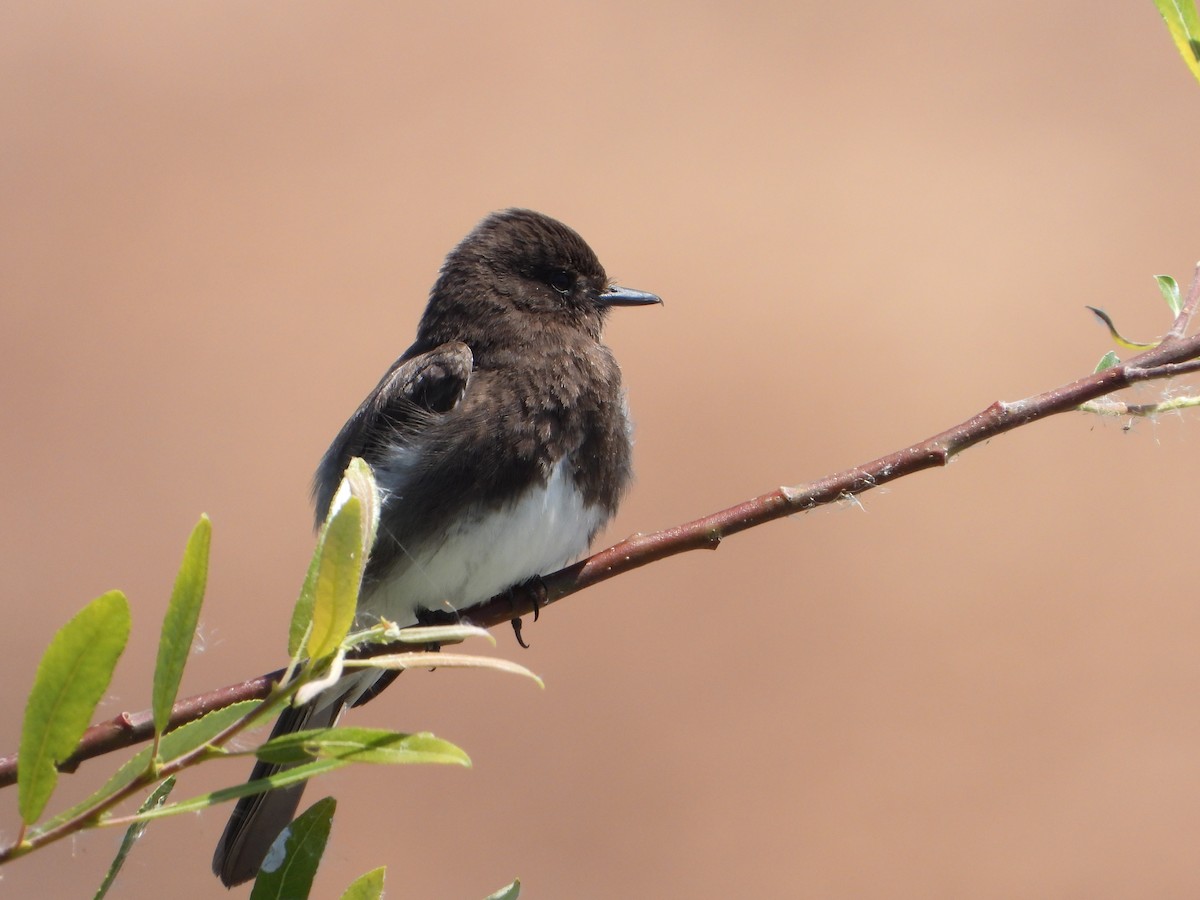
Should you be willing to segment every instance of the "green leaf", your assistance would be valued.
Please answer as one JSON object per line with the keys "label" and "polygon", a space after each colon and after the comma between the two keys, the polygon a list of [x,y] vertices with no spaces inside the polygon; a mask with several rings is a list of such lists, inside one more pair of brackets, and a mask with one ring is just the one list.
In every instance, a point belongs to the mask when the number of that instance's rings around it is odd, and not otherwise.
{"label": "green leaf", "polygon": [[339,900],[380,900],[383,890],[386,867],[381,867],[364,874],[351,883]]}
{"label": "green leaf", "polygon": [[339,727],[300,731],[271,739],[255,751],[256,757],[263,761],[282,764],[295,764],[317,759],[338,759],[350,762],[386,764],[454,764],[470,766],[470,759],[460,748],[427,732],[407,734],[381,729],[358,727]]}
{"label": "green leaf", "polygon": [[1165,275],[1155,276],[1156,282],[1163,296],[1171,310],[1173,316],[1178,316],[1182,308],[1182,303],[1178,286],[1176,282],[1171,276]]}
{"label": "green leaf", "polygon": [[268,852],[250,896],[250,900],[303,900],[309,896],[314,878],[328,839],[336,806],[334,798],[326,797],[311,806],[284,830]]}
{"label": "green leaf", "polygon": [[322,547],[313,597],[311,628],[302,655],[315,659],[326,658],[337,651],[353,623],[362,571],[363,560],[361,529],[361,505],[357,498],[350,497],[334,515],[329,524]]}
{"label": "green leaf", "polygon": [[511,884],[488,896],[485,900],[517,900],[520,893],[520,879],[515,879]]}
{"label": "green leaf", "polygon": [[1118,331],[1112,319],[1104,310],[1090,306],[1084,306],[1090,311],[1105,325],[1114,341],[1118,346],[1141,351],[1150,349],[1158,346],[1159,341],[1149,342],[1136,342],[1126,338]]}
{"label": "green leaf", "polygon": [[389,670],[403,670],[417,668],[470,668],[489,669],[527,677],[544,689],[544,683],[540,677],[521,665],[502,658],[478,655],[424,651],[374,656],[358,660],[346,660],[346,668],[377,668]]}
{"label": "green leaf", "polygon": [[496,646],[496,638],[490,630],[464,622],[433,626],[411,626],[398,629],[394,627],[374,629],[363,633],[362,643],[390,643],[397,642],[411,644],[433,644],[442,645],[462,642],[471,637],[479,637]]}
{"label": "green leaf", "polygon": [[247,699],[213,711],[196,720],[185,724],[167,733],[161,743],[162,755],[165,760],[172,760],[191,752],[207,743],[219,734],[260,707],[261,702]]}
{"label": "green leaf", "polygon": [[[294,660],[303,657],[320,658],[333,652],[333,647],[325,653],[314,652],[317,645],[328,646],[328,642],[313,637],[323,625],[316,605],[320,596],[322,568],[327,556],[326,546],[333,524],[344,512],[352,499],[359,505],[358,522],[359,528],[358,581],[375,538],[380,512],[380,500],[376,483],[370,467],[358,457],[353,458],[334,497],[318,538],[317,546],[294,610],[289,631],[288,653]],[[349,624],[338,640],[339,644],[349,630]],[[354,602],[356,606],[358,585],[356,581]]]}
{"label": "green leaf", "polygon": [[[165,760],[171,760],[202,746],[242,717],[251,713],[261,705],[258,701],[243,701],[207,714],[199,719],[176,728],[164,736],[160,746],[160,755]],[[38,834],[50,830],[96,806],[123,790],[149,770],[152,757],[152,748],[146,747],[121,766],[103,786],[86,799],[32,829],[30,834]]]}
{"label": "green leaf", "polygon": [[[269,776],[197,796],[160,809],[137,814],[135,818],[146,821],[185,813],[196,812],[232,800],[299,783],[348,765],[348,761],[337,759],[322,759],[274,773]],[[98,824],[105,825],[128,821],[114,816],[104,816]]]}
{"label": "green leaf", "polygon": [[[136,822],[127,829],[117,853],[93,899],[102,900],[107,894],[137,840],[141,837],[148,826],[148,822]],[[175,776],[170,776],[157,786],[139,808],[139,812],[143,812],[161,807],[175,785]]]}
{"label": "green leaf", "polygon": [[1186,64],[1196,78],[1200,81],[1200,18],[1193,0],[1155,0],[1157,8],[1167,25],[1173,39]]}
{"label": "green leaf", "polygon": [[107,690],[114,669],[128,638],[131,622],[128,602],[120,591],[110,591],[92,601],[55,635],[41,660],[26,707],[19,751],[18,786],[18,807],[23,822],[28,825],[40,816],[56,785],[57,773],[56,764],[68,758],[74,751],[99,701]]}
{"label": "green leaf", "polygon": [[374,544],[380,516],[381,504],[376,482],[372,470],[362,458],[354,457],[348,466],[344,476],[347,488],[352,496],[358,499],[362,507],[361,525],[362,529],[362,545],[365,552],[369,553]]}
{"label": "green leaf", "polygon": [[211,538],[211,521],[203,514],[189,538],[162,625],[153,684],[153,712],[156,735],[161,735],[167,729],[172,708],[176,698],[197,625],[205,591]]}
{"label": "green leaf", "polygon": [[1119,364],[1120,360],[1115,351],[1108,351],[1100,360],[1094,370],[1095,374],[1113,367]]}
{"label": "green leaf", "polygon": [[318,572],[321,558],[321,552],[324,534],[324,525],[318,543],[310,562],[301,591],[294,608],[289,630],[288,654],[293,660],[301,658],[312,625],[313,605]]}

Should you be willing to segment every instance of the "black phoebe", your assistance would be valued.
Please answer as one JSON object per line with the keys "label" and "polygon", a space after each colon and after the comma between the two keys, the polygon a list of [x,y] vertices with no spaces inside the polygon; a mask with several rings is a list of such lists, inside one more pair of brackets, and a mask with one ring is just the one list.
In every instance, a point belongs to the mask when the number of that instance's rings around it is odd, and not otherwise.
{"label": "black phoebe", "polygon": [[[576,232],[543,214],[513,208],[487,217],[450,253],[431,292],[414,344],[397,360],[340,431],[319,465],[312,490],[319,527],[350,458],[360,455],[372,468],[383,496],[378,536],[365,572],[359,607],[360,625],[383,617],[402,625],[416,623],[424,610],[461,610],[577,559],[614,513],[631,477],[630,429],[618,365],[600,337],[608,307],[659,303],[658,296],[612,285],[595,254]],[[214,871],[228,887],[254,877],[276,836],[295,815],[303,785],[243,798],[235,808],[214,855]],[[368,700],[391,681],[387,674],[367,672],[344,680],[307,705],[286,709],[272,735],[333,725],[343,708]],[[279,767],[258,763],[250,778],[265,777]]]}

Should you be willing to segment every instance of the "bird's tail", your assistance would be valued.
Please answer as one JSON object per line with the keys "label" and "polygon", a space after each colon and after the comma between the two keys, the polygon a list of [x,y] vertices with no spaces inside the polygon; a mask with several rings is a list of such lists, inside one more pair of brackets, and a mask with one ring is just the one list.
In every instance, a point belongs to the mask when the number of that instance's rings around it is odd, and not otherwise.
{"label": "bird's tail", "polygon": [[[275,839],[292,820],[298,807],[306,781],[294,785],[240,798],[219,841],[213,859],[213,871],[228,888],[255,877]],[[343,708],[342,702],[324,702],[319,698],[303,706],[286,708],[276,722],[271,734],[272,738],[306,729],[330,727],[335,723]],[[254,766],[249,780],[267,777],[289,766],[258,761]]]}

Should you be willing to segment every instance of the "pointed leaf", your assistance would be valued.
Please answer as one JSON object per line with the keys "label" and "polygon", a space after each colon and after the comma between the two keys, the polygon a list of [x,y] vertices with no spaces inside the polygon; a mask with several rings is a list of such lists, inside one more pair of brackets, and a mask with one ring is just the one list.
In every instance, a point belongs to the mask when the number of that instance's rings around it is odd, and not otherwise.
{"label": "pointed leaf", "polygon": [[368,628],[350,633],[342,645],[347,650],[365,646],[390,644],[398,642],[409,644],[435,644],[440,646],[453,643],[460,643],[471,637],[481,637],[495,647],[497,643],[492,631],[467,623],[430,626],[407,626],[402,628],[384,618]]}
{"label": "pointed leaf", "polygon": [[1107,328],[1115,343],[1123,347],[1136,350],[1146,350],[1157,346],[1159,342],[1137,342],[1129,340],[1119,333],[1112,319],[1104,310],[1090,306],[1086,306]]}
{"label": "pointed leaf", "polygon": [[377,486],[373,472],[368,464],[362,458],[356,457],[351,460],[344,477],[346,486],[351,495],[358,499],[362,508],[361,524],[362,530],[361,542],[364,550],[368,555],[374,544],[380,518],[381,504]]}
{"label": "pointed leaf", "polygon": [[[305,656],[319,658],[325,654],[313,652],[317,643],[310,633],[321,626],[314,619],[319,588],[322,562],[326,555],[325,547],[333,522],[343,513],[348,502],[355,499],[359,506],[359,577],[375,538],[380,512],[380,499],[373,473],[364,461],[357,457],[352,460],[334,497],[319,535],[316,549],[294,610],[289,632],[289,655],[295,659]],[[354,597],[357,603],[357,586]]]}
{"label": "pointed leaf", "polygon": [[517,900],[520,893],[520,879],[515,879],[511,884],[488,896],[485,900]]}
{"label": "pointed leaf", "polygon": [[341,896],[340,900],[378,900],[382,897],[386,867],[381,867],[364,874],[355,880]]}
{"label": "pointed leaf", "polygon": [[[93,899],[102,900],[106,896],[134,845],[148,827],[148,822],[141,821],[131,824],[125,834],[117,853]],[[161,807],[177,781],[174,776],[170,776],[157,786],[139,808],[139,812],[143,812]]]}
{"label": "pointed leaf", "polygon": [[[199,719],[181,726],[165,735],[160,746],[161,758],[169,761],[202,746],[244,716],[252,712],[261,705],[258,701],[243,701],[207,714]],[[92,809],[124,789],[149,770],[152,752],[151,747],[146,747],[121,766],[104,785],[85,800],[31,829],[30,834],[34,835],[50,830],[67,821],[75,818],[88,809]]]}
{"label": "pointed leaf", "polygon": [[1157,284],[1172,313],[1173,316],[1178,316],[1182,307],[1182,302],[1178,285],[1172,277],[1167,275],[1160,275],[1155,276]]}
{"label": "pointed leaf", "polygon": [[312,626],[303,655],[313,659],[322,659],[337,651],[353,623],[362,571],[363,557],[361,539],[361,505],[357,498],[351,497],[341,507],[330,522],[323,545],[313,599]]}
{"label": "pointed leaf", "polygon": [[161,735],[168,727],[171,710],[176,698],[197,625],[206,587],[211,531],[211,523],[206,515],[202,515],[187,543],[162,626],[153,685],[153,713],[156,734]]}
{"label": "pointed leaf", "polygon": [[301,591],[294,608],[289,630],[288,654],[293,659],[301,658],[312,624],[313,604],[324,536],[324,525],[316,548],[310,562]]}
{"label": "pointed leaf", "polygon": [[26,707],[19,752],[18,782],[19,790],[18,804],[21,818],[27,824],[37,821],[57,782],[56,764],[68,758],[74,751],[99,701],[107,689],[117,661],[126,644],[131,624],[128,602],[120,591],[110,591],[92,601],[55,635],[41,660]]}
{"label": "pointed leaf", "polygon": [[403,670],[415,668],[483,668],[520,675],[529,678],[544,688],[544,683],[541,678],[524,667],[512,661],[496,657],[453,653],[433,652],[413,652],[375,656],[360,660],[346,660],[346,668],[366,668],[370,667],[392,670]]}
{"label": "pointed leaf", "polygon": [[255,756],[262,761],[284,764],[296,764],[316,759],[331,758],[354,762],[389,764],[431,763],[470,766],[470,759],[460,748],[427,732],[407,734],[381,729],[358,727],[338,727],[297,732],[273,738],[256,750]]}
{"label": "pointed leaf", "polygon": [[269,776],[197,796],[174,804],[129,817],[105,816],[99,821],[100,825],[124,824],[135,818],[147,821],[185,813],[194,812],[232,800],[299,783],[348,765],[348,761],[337,759],[321,759],[275,773]]}
{"label": "pointed leaf", "polygon": [[1095,374],[1113,367],[1119,364],[1120,360],[1115,351],[1108,351],[1100,360],[1094,370]]}
{"label": "pointed leaf", "polygon": [[1196,78],[1200,81],[1200,22],[1194,0],[1155,0],[1158,9],[1168,27],[1172,37],[1186,64]]}
{"label": "pointed leaf", "polygon": [[283,831],[269,850],[250,895],[250,900],[303,900],[309,896],[314,878],[328,839],[336,806],[334,798],[326,797],[312,805]]}
{"label": "pointed leaf", "polygon": [[191,752],[207,743],[223,731],[262,706],[261,701],[245,700],[210,712],[200,718],[172,730],[165,735],[161,743],[162,757],[166,760],[171,760]]}
{"label": "pointed leaf", "polygon": [[436,644],[441,645],[461,642],[470,637],[479,637],[488,641],[495,647],[496,643],[495,636],[488,630],[465,622],[453,624],[432,626],[414,626],[400,629],[390,636],[387,642],[394,641],[413,644]]}

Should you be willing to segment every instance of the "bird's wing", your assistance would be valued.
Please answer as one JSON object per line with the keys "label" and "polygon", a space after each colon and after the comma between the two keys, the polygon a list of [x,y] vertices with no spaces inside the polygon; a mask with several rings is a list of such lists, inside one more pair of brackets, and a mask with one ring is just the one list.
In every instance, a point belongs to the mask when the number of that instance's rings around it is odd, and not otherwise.
{"label": "bird's wing", "polygon": [[376,390],[376,403],[382,410],[395,403],[406,407],[414,406],[419,410],[431,413],[447,413],[459,404],[467,389],[473,365],[473,356],[469,347],[463,342],[448,342],[424,353],[417,354],[397,364]]}
{"label": "bird's wing", "polygon": [[390,448],[409,443],[436,416],[450,412],[458,406],[467,390],[471,377],[473,358],[470,348],[463,342],[447,342],[425,352],[408,352],[393,365],[344,426],[322,460],[313,483],[318,524],[323,520],[333,495],[351,458],[359,456],[374,466]]}

